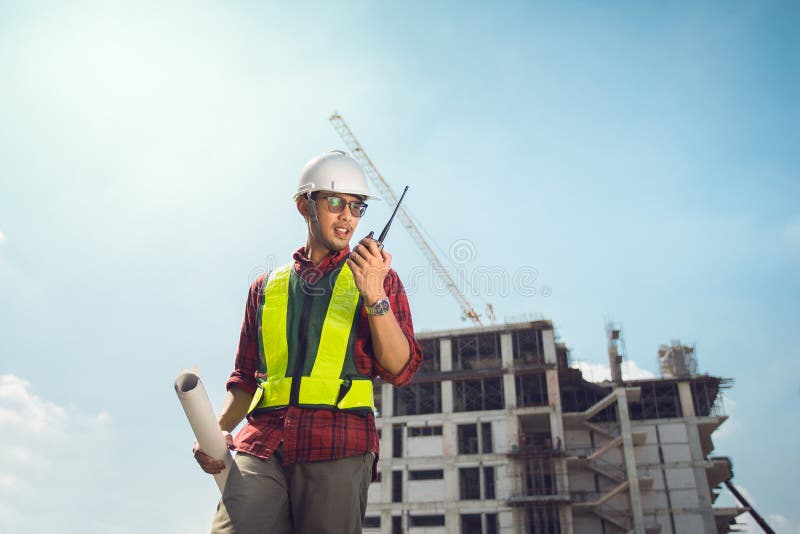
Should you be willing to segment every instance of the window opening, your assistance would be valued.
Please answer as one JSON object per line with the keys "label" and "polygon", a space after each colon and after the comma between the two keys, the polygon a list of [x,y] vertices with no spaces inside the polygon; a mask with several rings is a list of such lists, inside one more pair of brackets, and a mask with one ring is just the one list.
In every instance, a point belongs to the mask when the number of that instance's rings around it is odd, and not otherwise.
{"label": "window opening", "polygon": [[546,379],[546,375],[542,372],[531,374],[519,375],[515,375],[516,389],[517,406],[543,406],[548,404]]}
{"label": "window opening", "polygon": [[458,425],[457,428],[458,450],[459,454],[477,454],[479,451],[477,428],[476,424],[468,424],[466,425]]}
{"label": "window opening", "polygon": [[381,524],[381,516],[366,516],[362,524],[362,528],[380,528]]}
{"label": "window opening", "polygon": [[409,471],[409,480],[432,480],[443,479],[443,470],[439,469],[440,470],[419,470]]}
{"label": "window opening", "polygon": [[495,471],[494,467],[483,467],[484,481],[484,490],[483,499],[495,499]]}
{"label": "window opening", "polygon": [[463,370],[475,370],[501,367],[500,333],[494,332],[476,335],[469,335],[456,337],[452,339],[454,369]]}
{"label": "window opening", "polygon": [[395,416],[426,414],[431,413],[441,413],[442,409],[441,404],[441,382],[428,382],[430,383],[411,384],[401,388],[393,388]]}
{"label": "window opening", "polygon": [[544,364],[544,359],[543,338],[541,329],[527,329],[513,332],[512,336],[513,358],[517,363]]}
{"label": "window opening", "polygon": [[504,406],[504,398],[502,377],[488,378],[473,380],[453,381],[454,401],[454,411],[472,411],[502,409]]}
{"label": "window opening", "polygon": [[402,471],[392,471],[392,502],[402,502],[402,475],[403,475]]}
{"label": "window opening", "polygon": [[478,500],[481,498],[480,493],[480,472],[478,467],[471,467],[469,468],[460,468],[459,471],[460,493],[460,498],[463,500]]}
{"label": "window opening", "polygon": [[482,453],[489,453],[493,452],[493,448],[492,427],[491,423],[487,422],[481,424],[481,437]]}
{"label": "window opening", "polygon": [[424,427],[408,427],[408,436],[411,437],[434,436],[442,436],[442,426],[426,426]]}
{"label": "window opening", "polygon": [[393,457],[398,458],[403,457],[403,425],[399,424],[393,425],[392,439],[393,453]]}
{"label": "window opening", "polygon": [[409,518],[409,525],[412,527],[439,526],[445,526],[445,515],[410,515]]}
{"label": "window opening", "polygon": [[420,374],[437,372],[441,371],[440,339],[438,338],[419,340],[419,342],[423,356],[422,362],[418,370]]}

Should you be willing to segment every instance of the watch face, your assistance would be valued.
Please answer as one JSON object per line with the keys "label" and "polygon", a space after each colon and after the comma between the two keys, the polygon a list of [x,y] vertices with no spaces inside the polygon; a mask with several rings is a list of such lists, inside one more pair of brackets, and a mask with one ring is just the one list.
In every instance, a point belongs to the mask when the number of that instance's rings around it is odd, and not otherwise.
{"label": "watch face", "polygon": [[389,308],[389,303],[388,299],[382,299],[378,301],[373,305],[367,309],[374,315],[382,315],[388,312]]}

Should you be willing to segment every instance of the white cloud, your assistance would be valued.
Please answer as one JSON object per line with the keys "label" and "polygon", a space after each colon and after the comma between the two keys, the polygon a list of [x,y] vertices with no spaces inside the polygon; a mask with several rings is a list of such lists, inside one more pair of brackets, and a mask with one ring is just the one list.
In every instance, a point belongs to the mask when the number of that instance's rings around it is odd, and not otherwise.
{"label": "white cloud", "polygon": [[0,243],[2,243],[6,241],[7,239],[5,234],[1,231],[0,232]]}
{"label": "white cloud", "polygon": [[[781,514],[765,512],[764,507],[759,504],[748,489],[735,483],[735,487],[766,521],[772,529],[783,534],[800,534],[800,524]],[[749,513],[743,513],[737,517],[737,522],[740,526],[740,532],[752,534],[761,534],[763,530]],[[731,493],[725,490],[721,495],[715,506],[722,507],[731,507],[740,506],[740,503],[735,499]]]}
{"label": "white cloud", "polygon": [[[610,381],[611,377],[610,368],[608,365],[604,364],[591,363],[582,361],[577,361],[572,365],[581,370],[585,380],[593,382],[597,382]],[[639,367],[633,360],[625,360],[622,364],[622,377],[626,380],[654,378],[656,375],[650,371]]]}
{"label": "white cloud", "polygon": [[26,433],[39,434],[59,424],[67,415],[63,407],[42,400],[28,392],[29,383],[13,375],[1,375],[0,380],[0,425],[9,426],[15,430],[20,430]]}
{"label": "white cloud", "polygon": [[89,496],[102,487],[104,474],[110,470],[108,455],[111,433],[109,416],[104,412],[94,415],[47,401],[32,393],[30,383],[14,375],[0,375],[0,532],[97,532],[86,519],[86,514],[91,512]]}
{"label": "white cloud", "polygon": [[[800,533],[800,523],[796,523],[781,514],[768,514],[766,518],[768,523],[776,532],[796,534]],[[760,532],[760,526],[757,531],[754,528],[754,532]]]}
{"label": "white cloud", "polygon": [[[779,514],[768,514],[764,515],[762,510],[755,506],[756,510],[761,513],[770,527],[776,532],[783,534],[800,534],[800,523],[795,522],[783,515]],[[737,522],[742,525],[741,532],[752,534],[760,534],[764,532],[763,530],[748,512],[737,517]]]}

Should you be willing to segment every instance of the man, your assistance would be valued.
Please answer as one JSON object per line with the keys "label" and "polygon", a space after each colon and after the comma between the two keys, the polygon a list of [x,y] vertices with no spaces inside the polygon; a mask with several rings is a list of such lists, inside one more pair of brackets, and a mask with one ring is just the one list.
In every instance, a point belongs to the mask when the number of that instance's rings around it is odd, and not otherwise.
{"label": "man", "polygon": [[[312,159],[302,171],[295,199],[297,209],[306,221],[308,232],[305,246],[296,250],[290,263],[256,279],[250,289],[234,370],[227,383],[228,392],[218,421],[228,443],[238,451],[213,522],[212,533],[341,534],[361,532],[368,485],[375,478],[379,444],[374,415],[372,378],[376,376],[399,387],[411,380],[423,357],[415,339],[407,298],[397,274],[390,267],[392,257],[370,238],[363,238],[351,253],[349,243],[371,198],[363,170],[357,162],[343,152],[332,151]],[[223,464],[202,452],[195,443],[195,458],[206,472],[214,474],[223,470]],[[230,433],[246,415],[248,421],[233,440]]]}

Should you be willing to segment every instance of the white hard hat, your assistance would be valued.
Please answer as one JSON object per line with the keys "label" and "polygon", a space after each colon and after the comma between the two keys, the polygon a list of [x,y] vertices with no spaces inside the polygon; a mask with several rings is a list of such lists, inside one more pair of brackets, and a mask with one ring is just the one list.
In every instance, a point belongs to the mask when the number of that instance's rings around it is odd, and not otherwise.
{"label": "white hard hat", "polygon": [[339,150],[332,150],[310,160],[302,170],[294,198],[321,190],[354,195],[379,200],[378,198],[370,194],[365,173],[361,166],[354,158]]}

